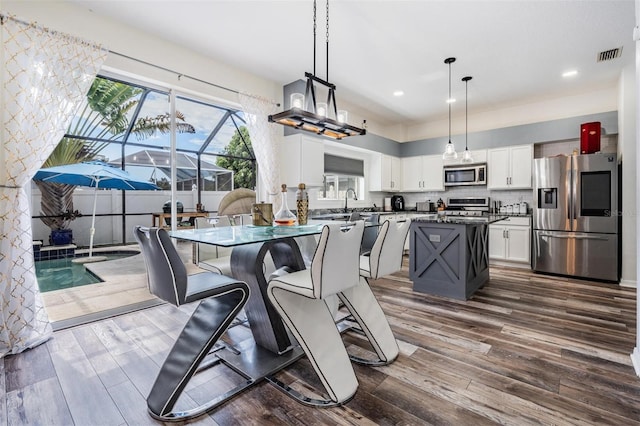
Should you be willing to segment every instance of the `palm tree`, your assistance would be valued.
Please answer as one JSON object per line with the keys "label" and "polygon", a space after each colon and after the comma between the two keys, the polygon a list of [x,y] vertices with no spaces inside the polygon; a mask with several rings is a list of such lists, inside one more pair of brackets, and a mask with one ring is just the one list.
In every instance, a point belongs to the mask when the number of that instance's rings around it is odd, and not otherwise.
{"label": "palm tree", "polygon": [[[120,137],[128,130],[130,125],[128,114],[139,102],[138,98],[143,89],[104,78],[98,77],[94,81],[87,95],[86,102],[66,131],[67,136],[63,138],[43,165],[43,167],[50,167],[88,161],[95,158],[110,142]],[[41,212],[43,223],[53,230],[66,228],[79,212],[73,210],[73,192],[76,186],[36,181],[37,185],[42,193]],[[153,117],[139,117],[130,130],[139,137],[148,137],[156,132],[167,133],[170,129],[170,115],[166,113]],[[178,133],[195,133],[194,127],[186,122],[182,113],[176,112]]]}

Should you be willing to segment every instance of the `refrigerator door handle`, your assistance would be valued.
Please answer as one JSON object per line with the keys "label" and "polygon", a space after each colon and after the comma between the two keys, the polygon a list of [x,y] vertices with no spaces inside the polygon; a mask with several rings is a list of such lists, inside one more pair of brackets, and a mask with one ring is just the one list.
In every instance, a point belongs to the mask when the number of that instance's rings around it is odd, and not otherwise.
{"label": "refrigerator door handle", "polygon": [[577,208],[576,204],[577,200],[578,182],[577,159],[574,157],[572,157],[571,178],[571,196],[572,214],[572,218],[571,229],[576,231]]}
{"label": "refrigerator door handle", "polygon": [[575,239],[584,240],[596,240],[607,241],[610,239],[606,237],[595,236],[577,235],[579,236],[574,236]]}
{"label": "refrigerator door handle", "polygon": [[600,236],[580,235],[561,235],[546,233],[540,233],[539,236],[542,237],[546,237],[562,239],[566,239],[587,240],[595,240],[608,241],[609,239],[610,238]]}
{"label": "refrigerator door handle", "polygon": [[564,239],[569,239],[574,237],[567,235],[560,235],[545,233],[540,233],[539,236],[542,237],[546,237]]}

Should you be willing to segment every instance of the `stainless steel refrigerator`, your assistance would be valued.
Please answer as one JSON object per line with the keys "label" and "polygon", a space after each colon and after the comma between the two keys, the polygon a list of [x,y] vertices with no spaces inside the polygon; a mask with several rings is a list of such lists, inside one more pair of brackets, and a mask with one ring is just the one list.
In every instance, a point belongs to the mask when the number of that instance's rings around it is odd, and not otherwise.
{"label": "stainless steel refrigerator", "polygon": [[611,281],[619,281],[619,226],[618,163],[616,154],[588,154],[590,155],[560,156],[534,160],[534,198],[532,267],[535,271]]}

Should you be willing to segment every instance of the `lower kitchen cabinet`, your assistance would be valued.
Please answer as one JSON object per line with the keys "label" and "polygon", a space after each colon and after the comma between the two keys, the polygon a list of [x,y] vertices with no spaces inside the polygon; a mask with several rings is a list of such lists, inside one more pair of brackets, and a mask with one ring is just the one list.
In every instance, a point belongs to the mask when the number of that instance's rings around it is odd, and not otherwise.
{"label": "lower kitchen cabinet", "polygon": [[496,263],[506,264],[513,262],[515,266],[529,267],[531,254],[530,250],[531,242],[531,222],[530,217],[510,217],[506,219],[489,226],[489,256],[491,261],[498,261]]}

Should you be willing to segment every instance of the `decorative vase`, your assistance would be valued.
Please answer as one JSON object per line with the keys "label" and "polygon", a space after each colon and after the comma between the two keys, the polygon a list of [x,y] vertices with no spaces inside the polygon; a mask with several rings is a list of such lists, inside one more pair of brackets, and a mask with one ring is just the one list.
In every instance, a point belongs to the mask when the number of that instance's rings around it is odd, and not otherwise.
{"label": "decorative vase", "polygon": [[274,220],[276,225],[283,226],[291,226],[295,224],[296,220],[296,216],[289,210],[287,202],[287,188],[286,184],[282,184],[281,201],[282,199],[280,210],[276,214]]}
{"label": "decorative vase", "polygon": [[308,193],[306,190],[306,186],[303,182],[298,185],[298,190],[296,194],[296,199],[297,215],[298,225],[306,225],[308,217],[308,208],[309,200]]}

